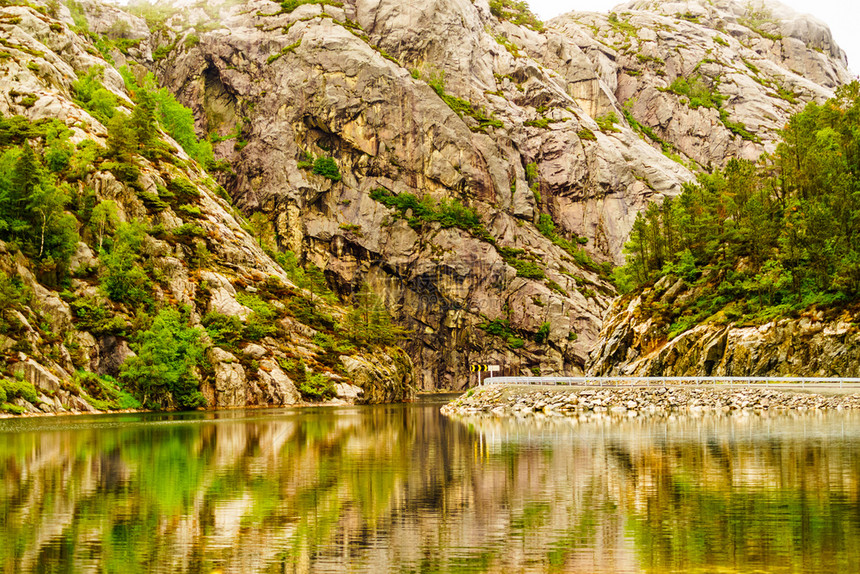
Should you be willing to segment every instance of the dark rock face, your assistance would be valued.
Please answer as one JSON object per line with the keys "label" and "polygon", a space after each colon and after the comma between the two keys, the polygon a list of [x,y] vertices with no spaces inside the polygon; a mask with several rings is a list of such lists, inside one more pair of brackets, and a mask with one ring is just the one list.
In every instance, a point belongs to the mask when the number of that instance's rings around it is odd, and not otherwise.
{"label": "dark rock face", "polygon": [[98,355],[101,359],[99,362],[97,372],[102,375],[108,375],[114,377],[118,376],[121,366],[129,356],[134,354],[130,349],[126,340],[112,335],[103,336],[99,341],[98,350]]}

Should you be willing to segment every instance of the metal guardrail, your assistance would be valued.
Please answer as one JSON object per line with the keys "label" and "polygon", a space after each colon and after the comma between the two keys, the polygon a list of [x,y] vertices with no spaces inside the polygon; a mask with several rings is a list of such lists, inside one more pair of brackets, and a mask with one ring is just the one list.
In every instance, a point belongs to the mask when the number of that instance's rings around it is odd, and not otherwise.
{"label": "metal guardrail", "polygon": [[507,384],[568,385],[591,386],[662,386],[676,384],[724,384],[730,386],[744,386],[780,384],[786,383],[800,385],[803,389],[807,384],[814,385],[838,385],[841,389],[846,384],[851,385],[860,384],[860,378],[812,377],[635,377],[627,376],[605,377],[591,377],[587,376],[571,377],[521,377],[503,376],[484,378],[483,385]]}

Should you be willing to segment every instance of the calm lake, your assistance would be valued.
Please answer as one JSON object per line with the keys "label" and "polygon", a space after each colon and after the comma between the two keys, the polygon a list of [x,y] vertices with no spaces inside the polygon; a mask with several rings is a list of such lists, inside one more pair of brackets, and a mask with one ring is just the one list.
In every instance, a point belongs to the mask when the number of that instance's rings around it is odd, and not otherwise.
{"label": "calm lake", "polygon": [[449,420],[438,413],[447,396],[401,405],[0,420],[0,571],[5,572],[509,572],[819,572],[860,573],[860,412],[612,419]]}

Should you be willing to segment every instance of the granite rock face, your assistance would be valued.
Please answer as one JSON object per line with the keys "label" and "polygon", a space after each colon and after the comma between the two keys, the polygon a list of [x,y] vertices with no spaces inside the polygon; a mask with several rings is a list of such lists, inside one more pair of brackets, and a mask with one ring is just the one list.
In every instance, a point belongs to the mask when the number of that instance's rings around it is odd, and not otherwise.
{"label": "granite rock face", "polygon": [[[288,13],[272,2],[256,0],[240,5],[187,10],[170,18],[150,44],[172,47],[165,59],[143,62],[195,113],[199,134],[216,133],[228,138],[215,149],[236,173],[222,181],[245,212],[263,212],[271,223],[272,242],[322,267],[341,292],[348,295],[365,282],[383,296],[388,307],[413,334],[406,348],[417,365],[419,388],[463,387],[465,366],[475,362],[499,362],[515,372],[581,373],[614,293],[599,265],[623,262],[622,248],[637,213],[649,203],[676,194],[701,166],[720,166],[731,157],[755,158],[773,148],[778,128],[808,101],[822,101],[849,77],[844,56],[823,25],[771,4],[760,9],[729,1],[635,2],[619,6],[612,15],[571,13],[535,29],[497,18],[484,0],[426,0],[415,2],[348,0],[341,5],[305,4]],[[435,201],[458,200],[479,214],[486,236],[393,210],[369,197],[375,188]],[[713,95],[708,106],[669,90],[677,78],[695,78],[694,89]],[[310,170],[313,158],[332,157],[343,178],[335,182]],[[541,220],[554,222],[556,236],[581,247],[596,264],[558,245]],[[542,274],[518,272],[510,250],[540,267]],[[490,336],[485,328],[491,321],[505,321],[512,335]],[[210,31],[198,35],[202,23],[214,21]],[[538,333],[548,323],[548,338]]]}
{"label": "granite rock face", "polygon": [[[568,14],[555,20],[552,26],[576,41],[601,73],[601,78],[610,86],[626,114],[648,130],[645,135],[654,143],[704,167],[721,167],[733,156],[756,160],[763,152],[771,152],[787,119],[809,102],[822,102],[833,95],[833,89],[851,80],[844,52],[835,44],[828,26],[810,16],[800,15],[781,3],[768,1],[696,0],[682,1],[640,0],[619,5],[609,14]],[[680,78],[695,88],[691,95],[672,88]]]}
{"label": "granite rock face", "polygon": [[[319,266],[344,300],[365,284],[381,296],[388,310],[409,333],[403,348],[415,367],[415,388],[464,388],[469,363],[500,363],[510,373],[575,374],[584,372],[615,294],[607,270],[623,261],[623,245],[637,214],[651,202],[676,195],[701,167],[720,166],[731,157],[755,158],[773,148],[778,128],[808,101],[822,101],[849,78],[844,57],[825,25],[777,5],[712,0],[629,2],[607,15],[574,12],[542,25],[518,25],[494,12],[486,0],[353,0],[329,4],[301,4],[289,12],[273,2],[162,2],[165,20],[151,23],[115,7],[88,0],[75,8],[5,7],[16,22],[1,25],[6,39],[42,54],[29,66],[26,51],[4,62],[0,112],[36,118],[59,118],[74,130],[74,141],[105,139],[106,129],[72,100],[71,82],[96,64],[105,67],[104,84],[122,101],[130,101],[117,67],[125,65],[138,74],[150,71],[193,112],[199,137],[210,135],[223,169],[217,177],[244,215],[264,215],[264,244]],[[202,186],[200,203],[215,265],[192,271],[181,248],[156,242],[157,268],[167,278],[163,296],[179,303],[245,320],[251,312],[234,294],[273,275],[288,282],[281,270],[240,226],[212,183]],[[267,353],[237,357],[249,387],[243,392],[235,363],[217,362],[221,382],[203,390],[211,400],[255,404],[293,400],[295,384],[278,366],[297,348],[299,356],[319,352],[313,327],[291,320],[292,340],[261,345]],[[170,209],[153,217],[144,204],[109,173],[96,170],[86,182],[99,197],[117,200],[124,220],[141,217],[175,228],[183,220]],[[365,390],[364,397],[398,397],[405,391],[407,378],[394,351],[387,359],[371,353],[356,360],[374,363],[356,372],[370,383],[378,370],[401,377]],[[128,350],[123,341],[99,342],[77,333],[95,368],[118,369],[112,349]],[[155,166],[143,166],[142,186],[150,192],[165,183]],[[75,255],[80,270],[97,260],[91,245]],[[93,42],[102,34],[116,43],[103,58]],[[14,94],[33,94],[36,100],[26,108]],[[379,198],[418,199],[391,207]],[[191,164],[192,181],[206,181],[204,174]],[[82,17],[92,34],[78,33]],[[204,280],[207,296],[197,297]]]}

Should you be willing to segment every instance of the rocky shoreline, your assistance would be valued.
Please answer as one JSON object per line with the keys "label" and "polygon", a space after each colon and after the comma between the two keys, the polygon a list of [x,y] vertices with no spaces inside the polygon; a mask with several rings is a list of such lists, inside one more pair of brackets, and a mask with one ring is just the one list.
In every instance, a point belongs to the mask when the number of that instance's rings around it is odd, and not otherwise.
{"label": "rocky shoreline", "polygon": [[494,386],[471,390],[441,408],[444,415],[464,415],[487,414],[498,416],[526,416],[536,414],[559,416],[571,416],[585,412],[606,413],[630,416],[671,412],[710,412],[791,410],[795,411],[860,409],[860,393],[834,391],[819,391],[749,387],[686,387],[682,386],[646,387],[572,387],[561,389],[508,386]]}

